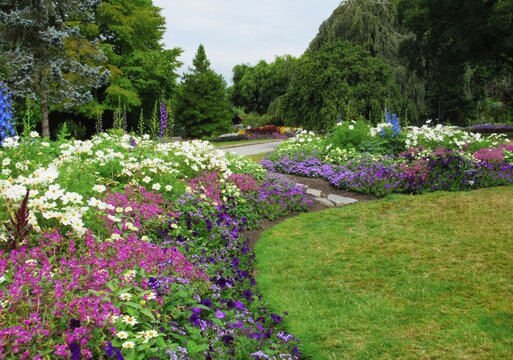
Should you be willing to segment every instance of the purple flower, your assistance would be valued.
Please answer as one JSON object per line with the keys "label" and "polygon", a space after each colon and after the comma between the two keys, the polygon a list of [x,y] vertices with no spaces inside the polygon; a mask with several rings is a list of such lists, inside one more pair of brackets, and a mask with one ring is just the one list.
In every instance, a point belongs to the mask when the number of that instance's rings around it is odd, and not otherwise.
{"label": "purple flower", "polygon": [[216,318],[220,319],[224,319],[226,316],[226,314],[219,310],[217,310],[216,313]]}

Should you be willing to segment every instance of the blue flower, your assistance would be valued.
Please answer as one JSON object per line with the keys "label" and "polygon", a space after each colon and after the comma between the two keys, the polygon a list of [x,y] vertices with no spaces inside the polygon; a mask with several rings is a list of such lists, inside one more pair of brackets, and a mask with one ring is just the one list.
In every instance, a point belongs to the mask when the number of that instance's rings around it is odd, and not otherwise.
{"label": "blue flower", "polygon": [[12,106],[12,101],[11,96],[9,90],[5,84],[0,82],[0,146],[2,145],[4,140],[8,137],[12,137],[16,135],[16,132],[14,128],[15,125],[14,120]]}

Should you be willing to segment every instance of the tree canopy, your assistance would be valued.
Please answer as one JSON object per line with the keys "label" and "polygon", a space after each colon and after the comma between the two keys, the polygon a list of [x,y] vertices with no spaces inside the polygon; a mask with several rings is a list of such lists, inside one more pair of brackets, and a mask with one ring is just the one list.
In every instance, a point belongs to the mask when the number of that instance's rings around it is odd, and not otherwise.
{"label": "tree canopy", "polygon": [[380,121],[385,106],[398,96],[398,88],[394,81],[391,68],[384,60],[371,56],[367,49],[352,44],[346,41],[339,40],[328,42],[315,51],[309,50],[300,59],[293,75],[287,92],[280,100],[280,110],[287,124],[299,126],[314,130],[330,129],[341,119],[363,117],[376,121]]}
{"label": "tree canopy", "polygon": [[262,60],[257,65],[253,66],[244,64],[235,66],[233,70],[233,85],[231,91],[231,99],[233,104],[238,107],[242,107],[247,113],[257,113],[261,115],[269,112],[270,106],[274,100],[285,93],[288,87],[297,59],[289,55],[280,57],[276,57],[275,61],[271,63]]}
{"label": "tree canopy", "polygon": [[107,81],[108,72],[102,65],[105,59],[97,44],[84,38],[80,32],[77,23],[93,21],[92,16],[96,2],[91,0],[85,1],[70,0],[66,1],[37,1],[21,0],[0,8],[0,35],[5,59],[9,62],[9,84],[14,94],[34,97],[39,100],[41,107],[43,136],[49,136],[49,107],[67,109],[89,103],[92,99],[91,89],[97,88]]}
{"label": "tree canopy", "polygon": [[215,134],[219,134],[230,129],[232,118],[231,106],[229,102],[224,79],[212,70],[203,45],[200,45],[193,61],[193,67],[189,68],[189,72],[184,75],[181,86],[181,90],[176,109],[176,121],[178,126],[186,137],[193,137],[198,138],[209,137]]}
{"label": "tree canopy", "polygon": [[494,104],[511,113],[513,105],[512,101],[513,93],[513,0],[474,1],[462,0],[401,0],[398,5],[401,24],[415,35],[402,42],[402,53],[408,61],[409,67],[425,78],[430,114],[442,121],[449,120],[460,124],[472,118],[479,118],[486,113],[487,104]]}

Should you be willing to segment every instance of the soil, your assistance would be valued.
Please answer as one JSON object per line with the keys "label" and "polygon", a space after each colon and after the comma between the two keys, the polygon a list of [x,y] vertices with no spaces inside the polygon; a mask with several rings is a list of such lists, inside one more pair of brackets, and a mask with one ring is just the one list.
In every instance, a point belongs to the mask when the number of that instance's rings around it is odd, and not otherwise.
{"label": "soil", "polygon": [[[309,178],[291,175],[286,176],[300,184],[306,185],[313,189],[320,190],[323,194],[324,197],[330,194],[353,198],[361,202],[365,202],[377,199],[376,197],[348,191],[337,189],[324,179],[318,178]],[[249,247],[254,249],[254,246],[265,230],[269,229],[286,220],[297,216],[305,212],[296,212],[273,221],[267,220],[262,221],[258,229],[245,231],[244,234],[247,238]],[[312,201],[312,205],[307,212],[317,212],[328,208],[317,201],[313,201],[314,197],[308,194]]]}

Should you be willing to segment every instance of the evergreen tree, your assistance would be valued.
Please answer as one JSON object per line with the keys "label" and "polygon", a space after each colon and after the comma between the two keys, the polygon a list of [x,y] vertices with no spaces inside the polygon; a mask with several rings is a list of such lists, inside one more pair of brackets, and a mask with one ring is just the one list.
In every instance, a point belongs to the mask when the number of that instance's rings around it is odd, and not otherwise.
{"label": "evergreen tree", "polygon": [[308,51],[301,57],[286,94],[279,98],[280,112],[288,125],[299,126],[313,130],[330,130],[340,118],[350,120],[362,117],[369,119],[376,123],[382,121],[383,108],[399,96],[399,88],[395,82],[391,68],[384,60],[373,56],[363,47],[354,45],[346,41],[339,40],[326,43],[317,51]]}
{"label": "evergreen tree", "polygon": [[39,101],[41,108],[42,135],[46,137],[50,136],[49,125],[49,117],[50,105],[63,110],[88,103],[93,99],[90,89],[98,87],[105,83],[108,77],[108,71],[101,65],[105,58],[97,46],[83,37],[77,25],[81,22],[92,21],[97,0],[82,1],[74,0],[42,0],[38,1],[24,0],[16,0],[0,7],[0,42],[11,71],[9,81],[15,95],[36,97]]}
{"label": "evergreen tree", "polygon": [[207,58],[203,45],[200,45],[193,61],[193,68],[184,76],[181,87],[182,87],[176,110],[176,121],[179,126],[183,128],[184,136],[198,138],[207,137],[224,132],[230,129],[232,115],[226,89],[226,84],[222,76],[217,74],[211,69],[209,60]]}
{"label": "evergreen tree", "polygon": [[318,51],[326,43],[339,40],[348,41],[355,45],[365,47],[371,55],[385,60],[391,68],[396,82],[401,90],[397,98],[393,99],[387,104],[390,109],[402,118],[407,117],[414,120],[426,115],[427,109],[425,102],[425,83],[415,72],[408,69],[407,63],[400,54],[400,44],[412,36],[409,31],[405,31],[399,26],[397,0],[348,0],[341,3],[321,26],[317,35],[310,44],[309,50]]}

